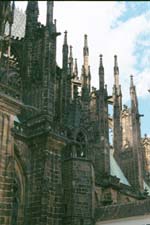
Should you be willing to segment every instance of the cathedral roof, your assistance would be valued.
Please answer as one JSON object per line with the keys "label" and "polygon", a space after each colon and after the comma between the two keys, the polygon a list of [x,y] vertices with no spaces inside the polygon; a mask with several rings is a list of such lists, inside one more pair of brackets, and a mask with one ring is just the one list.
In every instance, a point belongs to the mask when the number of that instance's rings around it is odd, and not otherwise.
{"label": "cathedral roof", "polygon": [[122,183],[126,185],[130,186],[130,185],[127,179],[122,171],[114,157],[113,152],[113,150],[110,150],[110,172],[112,176],[115,176],[120,179],[120,183]]}
{"label": "cathedral roof", "polygon": [[20,121],[16,115],[14,118],[14,120],[15,122],[20,123]]}

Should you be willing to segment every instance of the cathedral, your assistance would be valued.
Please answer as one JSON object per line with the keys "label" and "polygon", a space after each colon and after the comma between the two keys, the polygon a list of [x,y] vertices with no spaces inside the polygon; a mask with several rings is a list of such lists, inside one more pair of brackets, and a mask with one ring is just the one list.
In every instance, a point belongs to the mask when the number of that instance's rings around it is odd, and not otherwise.
{"label": "cathedral", "polygon": [[[56,22],[53,18],[54,1],[47,1],[46,25],[42,25],[38,20],[39,10],[37,1],[28,1],[26,12],[25,36],[21,38],[11,36],[14,21],[15,1],[0,1],[0,225],[91,225],[112,224],[108,221],[115,221],[127,218],[134,218],[138,216],[149,216],[147,224],[150,223],[150,138],[146,136],[142,139],[140,128],[140,119],[141,115],[138,108],[138,100],[134,83],[133,76],[130,77],[130,90],[131,107],[122,106],[122,97],[121,85],[119,81],[119,68],[117,55],[114,56],[114,80],[112,96],[108,95],[102,55],[100,55],[97,78],[99,82],[99,89],[91,87],[91,75],[89,61],[88,35],[84,34],[83,58],[82,73],[78,73],[77,60],[73,58],[72,47],[68,45],[67,36],[67,31],[65,31],[62,49],[57,49],[57,54],[63,52],[61,69],[57,64],[56,59],[57,37],[62,34],[57,31]],[[111,144],[108,135],[111,128],[113,133],[113,141]],[[109,114],[108,106],[112,104],[113,112],[112,118]],[[5,34],[5,23],[9,24],[9,34]]]}

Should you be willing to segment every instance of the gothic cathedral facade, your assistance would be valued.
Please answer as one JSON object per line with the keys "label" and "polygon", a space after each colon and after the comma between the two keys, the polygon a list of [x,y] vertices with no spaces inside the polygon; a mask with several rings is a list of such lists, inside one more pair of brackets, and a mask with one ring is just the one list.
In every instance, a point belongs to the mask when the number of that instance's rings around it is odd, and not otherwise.
{"label": "gothic cathedral facade", "polygon": [[[98,76],[99,82],[99,89],[91,88],[91,76],[89,60],[88,36],[84,37],[82,74],[78,74],[77,60],[73,60],[72,48],[67,41],[67,32],[65,32],[62,50],[63,54],[62,69],[57,65],[56,58],[57,36],[61,34],[56,30],[56,23],[53,19],[53,1],[47,1],[47,10],[46,25],[41,25],[38,21],[39,10],[37,1],[28,1],[26,12],[25,38],[15,38],[11,36],[11,29],[14,19],[15,3],[10,1],[0,1],[0,225],[95,225],[98,221],[135,215],[149,212],[145,205],[150,206],[149,194],[150,176],[150,139],[146,137],[142,139],[140,129],[140,114],[138,108],[138,100],[132,75],[130,85],[131,109],[126,106],[122,107],[122,97],[121,86],[119,82],[119,68],[116,54],[114,58],[114,82],[112,96],[108,96],[104,73],[103,56],[100,54],[99,72]],[[113,130],[113,145],[109,141],[109,128]],[[109,118],[108,109],[110,103],[113,107],[113,116]],[[5,22],[9,22],[9,35],[5,36]]]}

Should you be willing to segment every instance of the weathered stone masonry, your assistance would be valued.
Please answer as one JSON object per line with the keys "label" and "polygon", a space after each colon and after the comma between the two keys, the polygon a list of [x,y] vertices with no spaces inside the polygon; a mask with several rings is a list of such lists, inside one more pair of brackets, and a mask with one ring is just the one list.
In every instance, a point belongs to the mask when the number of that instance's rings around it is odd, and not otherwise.
{"label": "weathered stone masonry", "polygon": [[[22,39],[11,37],[11,29],[14,19],[15,3],[8,1],[0,1],[0,225],[93,225],[107,219],[113,219],[150,213],[148,209],[149,203],[148,190],[144,189],[146,185],[150,185],[149,172],[150,159],[148,138],[141,139],[140,126],[140,116],[136,91],[132,76],[130,85],[131,109],[126,106],[122,107],[122,97],[121,86],[119,82],[119,68],[116,54],[114,58],[114,81],[112,97],[108,95],[102,55],[100,55],[99,72],[99,89],[91,88],[90,53],[88,43],[88,36],[84,34],[83,59],[83,64],[80,78],[78,70],[77,59],[73,60],[73,47],[68,45],[68,34],[65,30],[62,52],[62,69],[58,66],[56,60],[57,36],[61,34],[57,31],[56,22],[53,18],[54,1],[47,1],[46,26],[42,25],[38,21],[39,10],[37,1],[28,1],[26,12],[26,18],[25,35]],[[113,105],[113,117],[108,116],[108,103]],[[113,147],[109,142],[109,128],[113,130]],[[7,21],[9,25],[9,36],[5,37],[4,30]]]}

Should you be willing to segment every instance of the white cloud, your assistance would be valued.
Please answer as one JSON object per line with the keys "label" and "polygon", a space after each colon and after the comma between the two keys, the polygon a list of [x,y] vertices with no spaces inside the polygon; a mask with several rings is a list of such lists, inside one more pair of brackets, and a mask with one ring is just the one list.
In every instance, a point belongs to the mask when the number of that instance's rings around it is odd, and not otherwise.
{"label": "white cloud", "polygon": [[[129,94],[127,94],[127,89],[129,82],[129,78],[130,74],[136,75],[139,76],[136,68],[135,67],[136,62],[136,58],[134,54],[136,40],[139,34],[149,28],[148,20],[147,22],[144,15],[141,16],[131,19],[124,23],[123,24],[112,31],[110,31],[110,35],[112,39],[112,41],[110,44],[109,48],[111,53],[115,50],[110,46],[115,46],[117,50],[117,53],[119,57],[120,74],[121,82],[123,86],[123,92],[125,96],[124,100],[128,100]],[[143,57],[143,61],[141,55],[141,61],[137,62],[142,64],[148,65],[147,62],[148,56],[147,54]],[[143,96],[145,92],[143,88]],[[143,76],[145,76],[145,73],[143,73]],[[137,89],[139,91],[138,89],[139,85],[138,84]]]}
{"label": "white cloud", "polygon": [[135,82],[137,90],[137,94],[139,97],[143,97],[142,98],[150,95],[148,91],[150,88],[150,68],[146,68],[143,72],[142,70],[142,73],[138,74],[135,80]]}

